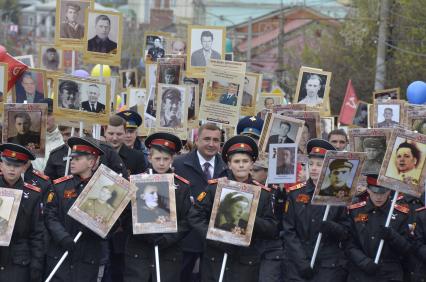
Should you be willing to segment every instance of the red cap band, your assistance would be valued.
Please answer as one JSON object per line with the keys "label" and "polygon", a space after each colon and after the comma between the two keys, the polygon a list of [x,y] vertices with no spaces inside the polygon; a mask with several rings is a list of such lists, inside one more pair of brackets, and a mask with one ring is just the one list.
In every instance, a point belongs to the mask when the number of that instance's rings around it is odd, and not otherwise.
{"label": "red cap band", "polygon": [[12,158],[18,160],[26,161],[29,160],[29,156],[26,154],[17,152],[7,149],[5,149],[2,153],[2,157]]}
{"label": "red cap band", "polygon": [[327,151],[326,149],[319,147],[313,147],[310,153],[311,154],[318,154],[325,155]]}
{"label": "red cap band", "polygon": [[373,177],[369,176],[367,176],[366,181],[367,179],[367,183],[368,185],[379,186],[377,183],[377,179]]}
{"label": "red cap band", "polygon": [[155,139],[151,141],[151,145],[158,145],[167,147],[173,150],[176,150],[176,144],[170,141],[171,140],[161,139]]}
{"label": "red cap band", "polygon": [[237,143],[228,148],[227,154],[237,150],[241,151],[252,152],[253,150],[248,144],[244,143]]}
{"label": "red cap band", "polygon": [[87,153],[98,156],[100,151],[93,147],[85,145],[74,145],[72,148],[73,151],[76,152],[82,152]]}

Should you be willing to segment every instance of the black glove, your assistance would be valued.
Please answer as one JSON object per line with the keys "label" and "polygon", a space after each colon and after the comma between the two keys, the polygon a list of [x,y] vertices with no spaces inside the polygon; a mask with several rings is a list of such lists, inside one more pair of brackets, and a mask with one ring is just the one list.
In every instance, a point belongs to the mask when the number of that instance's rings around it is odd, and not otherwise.
{"label": "black glove", "polygon": [[30,276],[31,282],[41,282],[43,281],[42,276],[42,271],[40,269],[32,268],[30,270]]}
{"label": "black glove", "polygon": [[369,259],[369,261],[363,268],[364,272],[365,272],[370,275],[374,275],[375,274],[379,271],[380,267],[380,265],[375,263],[374,262],[373,260]]}
{"label": "black glove", "polygon": [[314,269],[311,268],[309,262],[305,262],[301,264],[299,268],[299,274],[303,277],[301,278],[307,279],[311,279],[314,275]]}
{"label": "black glove", "polygon": [[391,245],[401,254],[407,254],[413,251],[412,248],[414,247],[409,243],[408,239],[403,236],[390,227],[386,227],[382,226],[381,225],[379,233],[379,237],[386,241]]}
{"label": "black glove", "polygon": [[390,227],[380,226],[379,233],[379,238],[380,238],[386,241],[390,240],[392,235],[392,229]]}
{"label": "black glove", "polygon": [[426,249],[424,246],[417,249],[417,256],[424,262],[422,263],[426,263]]}
{"label": "black glove", "polygon": [[75,250],[76,246],[75,242],[74,242],[72,237],[68,236],[61,240],[60,245],[69,252],[73,252]]}
{"label": "black glove", "polygon": [[340,240],[338,241],[343,241],[347,239],[348,237],[348,232],[346,232],[344,228],[339,224],[335,222],[331,221],[323,221],[320,227],[320,232],[326,235],[334,238]]}
{"label": "black glove", "polygon": [[155,240],[154,245],[156,245],[160,248],[158,249],[164,249],[168,247],[169,245],[167,239],[163,236],[162,235],[160,236]]}

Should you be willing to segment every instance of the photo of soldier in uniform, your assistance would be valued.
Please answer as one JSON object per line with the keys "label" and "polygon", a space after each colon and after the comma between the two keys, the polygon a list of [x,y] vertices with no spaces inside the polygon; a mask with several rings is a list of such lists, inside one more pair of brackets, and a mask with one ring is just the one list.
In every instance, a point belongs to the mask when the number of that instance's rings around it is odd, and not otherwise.
{"label": "photo of soldier in uniform", "polygon": [[363,128],[367,128],[368,126],[368,103],[362,102],[358,102],[357,106],[356,113],[353,120],[353,125],[358,126]]}
{"label": "photo of soldier in uniform", "polygon": [[24,146],[31,150],[40,149],[41,122],[41,112],[37,113],[19,112],[11,111],[7,113],[10,121],[7,142],[9,143],[13,143]]}
{"label": "photo of soldier in uniform", "polygon": [[216,228],[233,233],[240,234],[245,234],[247,226],[250,207],[253,196],[252,194],[241,192],[237,192],[234,190],[223,188],[221,194],[221,198],[214,226]]}
{"label": "photo of soldier in uniform", "polygon": [[[107,223],[110,219],[115,210],[114,205],[118,196],[117,189],[112,185],[104,185],[98,189],[92,189],[85,201],[81,204],[80,209],[91,217],[102,223]],[[117,202],[121,202],[122,199],[118,199]],[[120,195],[123,199],[124,194]]]}
{"label": "photo of soldier in uniform", "polygon": [[80,99],[81,94],[80,93],[79,84],[76,82],[71,80],[67,80],[59,79],[59,82],[58,80],[59,85],[58,90],[59,90],[58,97],[58,107],[65,109],[79,110],[80,106]]}
{"label": "photo of soldier in uniform", "polygon": [[278,184],[285,183],[292,183],[296,182],[297,151],[297,144],[274,144],[270,146],[269,151],[268,176],[268,182]]}
{"label": "photo of soldier in uniform", "polygon": [[344,197],[348,197],[350,195],[352,179],[351,178],[351,172],[354,167],[354,165],[351,161],[342,159],[335,159],[330,162],[329,166],[328,175],[329,180],[327,186],[323,184],[319,193],[320,196],[332,196],[340,198]]}
{"label": "photo of soldier in uniform", "polygon": [[362,173],[367,174],[378,174],[380,170],[383,160],[386,149],[386,136],[378,136],[376,137],[368,137],[364,138],[362,144],[363,150],[366,154],[366,160],[363,167]]}
{"label": "photo of soldier in uniform", "polygon": [[52,46],[42,46],[40,47],[41,59],[41,68],[48,70],[55,71],[56,71],[62,68],[62,59],[63,55],[62,50],[56,47]]}
{"label": "photo of soldier in uniform", "polygon": [[147,61],[154,62],[156,62],[158,58],[163,58],[165,55],[165,43],[166,43],[163,37],[150,35],[146,37],[146,43],[147,53],[146,55]]}
{"label": "photo of soldier in uniform", "polygon": [[378,108],[377,123],[377,127],[380,128],[392,128],[396,127],[399,123],[400,119],[399,114],[400,116],[400,112],[399,105],[379,105]]}
{"label": "photo of soldier in uniform", "polygon": [[184,111],[187,110],[183,108],[184,104],[185,93],[182,93],[179,88],[171,87],[162,87],[159,94],[161,98],[161,102],[159,106],[161,107],[160,114],[160,127],[167,127],[176,128],[183,126]]}
{"label": "photo of soldier in uniform", "polygon": [[69,39],[82,40],[84,37],[84,32],[85,28],[84,21],[84,17],[85,9],[88,8],[90,3],[85,1],[71,1],[61,0],[60,3],[59,13],[60,13],[59,21],[60,21],[59,29],[60,39]]}
{"label": "photo of soldier in uniform", "polygon": [[137,223],[147,223],[151,222],[160,223],[164,223],[171,220],[170,219],[169,192],[169,182],[156,182],[152,183],[141,183],[137,185],[138,189],[136,193],[136,199],[138,208],[137,212]]}

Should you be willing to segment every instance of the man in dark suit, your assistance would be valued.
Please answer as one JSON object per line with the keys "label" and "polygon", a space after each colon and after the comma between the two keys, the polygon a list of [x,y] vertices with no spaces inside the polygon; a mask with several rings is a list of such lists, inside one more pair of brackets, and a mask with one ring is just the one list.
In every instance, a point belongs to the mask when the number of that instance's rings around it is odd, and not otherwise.
{"label": "man in dark suit", "polygon": [[[176,158],[173,164],[176,173],[181,176],[190,181],[190,190],[191,202],[194,203],[197,199],[203,196],[208,185],[208,180],[217,178],[223,175],[226,171],[226,166],[218,153],[220,148],[221,136],[220,128],[213,124],[208,123],[201,126],[198,131],[198,138],[196,142],[197,148],[189,153]],[[196,277],[192,277],[193,268],[197,260],[201,257],[204,247],[203,242],[205,241],[195,230],[191,230],[189,234],[184,239],[182,243],[182,248],[184,252],[183,267],[180,281],[199,281]]]}
{"label": "man in dark suit", "polygon": [[203,31],[201,34],[201,40],[202,48],[193,52],[191,56],[191,66],[201,67],[206,66],[210,59],[221,59],[221,57],[220,53],[212,49],[213,38],[213,34],[209,31]]}
{"label": "man in dark suit", "polygon": [[219,102],[222,104],[230,105],[235,106],[237,105],[237,101],[238,89],[239,88],[237,84],[231,83],[228,86],[227,93],[223,94],[220,98]]}
{"label": "man in dark suit", "polygon": [[108,53],[117,54],[117,43],[109,39],[109,35],[111,27],[111,22],[108,16],[104,15],[100,15],[96,17],[95,24],[96,36],[92,38],[88,41],[88,51],[95,52],[104,53]]}
{"label": "man in dark suit", "polygon": [[99,102],[98,101],[100,94],[100,90],[98,85],[94,84],[90,84],[88,87],[87,95],[88,97],[88,101],[83,101],[81,106],[83,110],[90,112],[100,113],[101,112],[105,112],[105,105]]}
{"label": "man in dark suit", "polygon": [[17,83],[16,92],[16,103],[24,103],[24,101],[27,101],[27,103],[40,103],[43,101],[44,97],[43,93],[38,92],[37,89],[36,81],[31,72],[25,72],[22,76],[21,80]]}
{"label": "man in dark suit", "polygon": [[288,133],[289,133],[291,129],[291,125],[290,123],[285,121],[281,121],[280,124],[280,128],[278,134],[271,135],[268,140],[268,144],[266,150],[268,153],[269,149],[269,145],[272,144],[279,144],[290,143],[294,143],[294,140],[288,137]]}

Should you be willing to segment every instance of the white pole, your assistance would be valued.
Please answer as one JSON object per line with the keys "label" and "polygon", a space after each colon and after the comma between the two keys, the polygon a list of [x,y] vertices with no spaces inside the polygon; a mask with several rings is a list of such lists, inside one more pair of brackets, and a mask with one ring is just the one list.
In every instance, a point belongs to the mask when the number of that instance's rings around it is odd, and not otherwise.
{"label": "white pole", "polygon": [[[316,258],[319,248],[322,236],[322,235],[321,231],[318,235],[316,243],[313,254],[310,265],[312,269],[314,266]],[[327,205],[326,208],[325,213],[324,211],[323,221],[326,221],[330,210],[330,205]]]}
{"label": "white pole", "polygon": [[84,124],[81,120],[79,123],[80,128],[79,135],[80,138],[83,137],[84,133],[83,130],[84,132]]}
{"label": "white pole", "polygon": [[75,50],[72,50],[72,56],[71,73],[74,73],[75,69]]}
{"label": "white pole", "polygon": [[[398,196],[399,193],[396,191],[394,193],[394,198],[393,196],[392,202],[388,215],[385,225],[385,227],[389,227],[391,218],[394,210],[395,204],[397,200]],[[384,241],[382,238],[380,241],[379,247],[374,261],[377,265],[378,264],[383,247],[384,243]]]}
{"label": "white pole", "polygon": [[226,266],[227,259],[228,255],[229,254],[225,253],[224,254],[221,270],[219,280],[219,282],[222,282],[223,281],[224,273]]}
{"label": "white pole", "polygon": [[[65,176],[67,176],[68,175],[70,162],[71,147],[68,148],[67,158],[65,172]],[[74,136],[75,129],[73,126],[71,129],[71,136]]]}
{"label": "white pole", "polygon": [[[161,281],[160,276],[160,269],[159,256],[159,252],[158,245],[155,245],[154,249],[155,253],[155,257],[156,271],[156,278],[157,282],[159,282]],[[154,174],[153,173],[153,171],[150,167],[149,172],[150,175]]]}
{"label": "white pole", "polygon": [[[54,275],[62,264],[68,255],[69,253],[67,250],[62,256],[61,258],[56,265],[48,277],[45,281],[45,282],[49,282],[53,277]],[[82,235],[82,233],[80,230],[77,235],[75,237],[73,241],[75,243],[79,240]]]}

